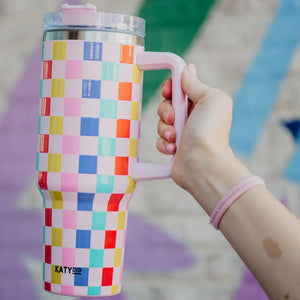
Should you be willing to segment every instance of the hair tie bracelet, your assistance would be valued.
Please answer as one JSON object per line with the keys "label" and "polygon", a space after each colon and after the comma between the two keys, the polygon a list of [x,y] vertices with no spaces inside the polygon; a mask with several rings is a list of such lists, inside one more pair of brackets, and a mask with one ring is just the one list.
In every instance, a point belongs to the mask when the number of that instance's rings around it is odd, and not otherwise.
{"label": "hair tie bracelet", "polygon": [[213,211],[210,218],[210,224],[211,224],[217,229],[219,229],[219,225],[221,221],[221,220],[225,213],[234,202],[243,194],[252,188],[258,185],[262,185],[265,186],[265,182],[259,177],[253,175],[246,178],[233,187],[227,194],[223,197],[222,198]]}

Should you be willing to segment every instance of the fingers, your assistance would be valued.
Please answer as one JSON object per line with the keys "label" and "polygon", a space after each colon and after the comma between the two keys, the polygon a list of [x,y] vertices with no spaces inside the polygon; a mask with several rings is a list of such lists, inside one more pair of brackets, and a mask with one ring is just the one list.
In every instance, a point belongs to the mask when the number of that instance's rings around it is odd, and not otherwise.
{"label": "fingers", "polygon": [[165,99],[171,99],[172,95],[172,79],[170,78],[168,79],[163,83],[161,91],[162,95]]}
{"label": "fingers", "polygon": [[212,88],[201,82],[197,77],[196,69],[194,65],[191,64],[184,68],[184,69],[182,73],[182,87],[185,93],[188,97],[189,99],[195,103],[199,102],[204,97],[205,97]]}
{"label": "fingers", "polygon": [[164,121],[166,124],[171,125],[174,123],[175,118],[175,114],[174,110],[172,106],[171,100],[163,100],[158,107],[158,115],[162,121]]}
{"label": "fingers", "polygon": [[176,132],[174,126],[170,125],[167,124],[160,120],[158,126],[158,130],[157,130],[160,137],[171,143],[175,143],[176,141]]}
{"label": "fingers", "polygon": [[175,154],[176,150],[176,145],[174,143],[170,143],[166,140],[163,138],[159,138],[157,141],[156,146],[158,150],[162,153],[167,155],[171,155]]}

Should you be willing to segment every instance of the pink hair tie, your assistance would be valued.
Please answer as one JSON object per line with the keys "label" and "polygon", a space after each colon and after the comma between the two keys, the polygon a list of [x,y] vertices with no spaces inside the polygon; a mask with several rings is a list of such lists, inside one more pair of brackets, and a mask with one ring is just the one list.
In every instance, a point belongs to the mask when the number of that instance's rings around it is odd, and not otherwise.
{"label": "pink hair tie", "polygon": [[253,175],[246,178],[233,187],[227,194],[223,197],[222,198],[213,211],[210,218],[210,224],[211,224],[217,229],[219,229],[219,225],[221,220],[225,213],[234,202],[243,194],[252,188],[258,185],[262,185],[265,186],[265,182],[259,177]]}

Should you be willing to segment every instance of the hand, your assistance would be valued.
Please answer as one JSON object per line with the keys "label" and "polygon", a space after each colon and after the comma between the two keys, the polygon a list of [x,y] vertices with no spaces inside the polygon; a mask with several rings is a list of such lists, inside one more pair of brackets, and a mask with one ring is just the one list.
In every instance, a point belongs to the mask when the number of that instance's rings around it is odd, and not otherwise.
{"label": "hand", "polygon": [[[251,173],[237,161],[229,145],[229,139],[232,117],[232,99],[226,94],[218,89],[212,88],[206,85],[199,80],[196,75],[196,70],[193,65],[189,65],[184,70],[182,74],[182,88],[189,98],[189,116],[187,122],[183,131],[179,149],[176,149],[175,143],[176,139],[176,132],[173,125],[175,116],[171,103],[172,93],[172,82],[170,78],[162,85],[162,96],[166,99],[158,106],[158,114],[160,118],[158,126],[158,133],[160,137],[157,142],[157,147],[159,151],[165,154],[176,154],[174,164],[172,170],[172,178],[177,184],[191,193],[205,210],[210,213],[221,196],[239,180]],[[233,172],[229,177],[227,172]]]}

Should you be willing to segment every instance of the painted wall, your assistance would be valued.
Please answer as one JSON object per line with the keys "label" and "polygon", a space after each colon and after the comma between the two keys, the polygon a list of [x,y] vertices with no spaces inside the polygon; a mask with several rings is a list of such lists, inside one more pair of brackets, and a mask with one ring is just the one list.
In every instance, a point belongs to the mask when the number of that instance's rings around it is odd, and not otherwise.
{"label": "painted wall", "polygon": [[[296,214],[300,215],[299,194],[300,170],[300,103],[299,99],[300,61],[299,46],[300,0],[233,0],[205,1],[194,0],[182,1],[156,0],[106,1],[91,1],[97,4],[98,9],[142,16],[147,19],[147,33],[146,46],[148,50],[174,52],[184,57],[186,61],[195,63],[201,79],[211,85],[221,88],[232,96],[235,102],[231,143],[238,156],[257,174],[265,178],[271,191]],[[42,201],[35,187],[34,180],[40,65],[40,48],[42,15],[59,7],[60,1],[47,1],[29,0],[25,2],[2,0],[0,4],[0,229],[0,299],[8,300],[19,299],[29,300],[67,299],[42,291]],[[223,237],[208,224],[208,218],[191,197],[170,181],[139,183],[130,207],[122,293],[112,298],[118,300],[152,299],[165,300],[202,299],[206,300],[225,299],[232,300],[267,299],[254,279]],[[156,129],[156,108],[161,99],[158,89],[167,72],[149,72],[145,79],[141,158],[145,160],[165,160],[155,151]]]}

